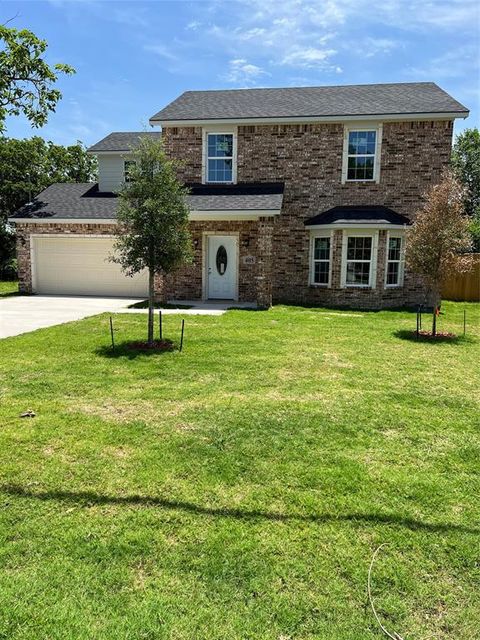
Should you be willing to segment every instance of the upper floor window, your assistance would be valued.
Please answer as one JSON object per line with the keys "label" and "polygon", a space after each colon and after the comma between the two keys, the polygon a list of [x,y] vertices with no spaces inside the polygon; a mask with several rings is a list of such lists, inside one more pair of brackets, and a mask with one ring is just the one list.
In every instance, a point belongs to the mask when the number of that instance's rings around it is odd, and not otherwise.
{"label": "upper floor window", "polygon": [[234,136],[230,133],[208,133],[206,141],[207,145],[206,178],[206,182],[226,183],[230,183],[234,181]]}
{"label": "upper floor window", "polygon": [[387,257],[385,281],[385,285],[388,287],[395,286],[399,286],[402,284],[403,276],[403,242],[401,236],[389,236],[387,243]]}
{"label": "upper floor window", "polygon": [[330,279],[330,262],[331,240],[330,236],[313,236],[313,250],[311,270],[311,284],[328,286]]}
{"label": "upper floor window", "polygon": [[380,147],[382,129],[380,125],[378,128],[365,129],[347,128],[345,134],[343,166],[343,182],[348,181],[379,181]]}
{"label": "upper floor window", "polygon": [[137,163],[133,160],[125,160],[124,163],[124,180],[126,183],[131,182],[131,170],[135,165]]}
{"label": "upper floor window", "polygon": [[348,157],[347,180],[374,180],[374,174],[375,155],[376,145],[376,131],[350,131],[348,141]]}

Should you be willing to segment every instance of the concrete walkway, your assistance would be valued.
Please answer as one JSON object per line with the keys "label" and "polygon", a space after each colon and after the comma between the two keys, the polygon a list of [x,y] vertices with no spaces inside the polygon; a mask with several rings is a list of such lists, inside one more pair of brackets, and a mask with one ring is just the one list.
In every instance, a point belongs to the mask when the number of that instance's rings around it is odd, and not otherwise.
{"label": "concrete walkway", "polygon": [[139,301],[138,299],[89,297],[77,296],[12,296],[0,301],[0,339],[80,319],[105,312],[112,312],[123,310],[129,305]]}
{"label": "concrete walkway", "polygon": [[[148,313],[148,309],[128,309],[129,305],[139,302],[139,299],[123,298],[110,298],[79,296],[49,296],[36,295],[32,296],[12,296],[0,301],[0,339],[30,332],[35,330],[85,318],[91,316],[106,312],[115,313]],[[249,309],[255,308],[256,304],[236,303],[229,301],[210,302],[188,301],[170,301],[171,305],[177,304],[192,307],[190,308],[168,308],[162,310],[162,314],[203,315],[221,316],[231,307]]]}
{"label": "concrete walkway", "polygon": [[[192,301],[184,300],[181,301],[171,300],[167,303],[172,306],[179,305],[179,308],[168,308],[162,309],[162,315],[178,314],[187,315],[203,315],[218,316],[222,315],[228,310],[232,308],[249,310],[250,309],[256,309],[256,303],[238,303],[230,301],[219,301],[219,302],[191,300]],[[116,313],[148,313],[148,309],[118,309]],[[158,313],[157,308],[154,312]]]}

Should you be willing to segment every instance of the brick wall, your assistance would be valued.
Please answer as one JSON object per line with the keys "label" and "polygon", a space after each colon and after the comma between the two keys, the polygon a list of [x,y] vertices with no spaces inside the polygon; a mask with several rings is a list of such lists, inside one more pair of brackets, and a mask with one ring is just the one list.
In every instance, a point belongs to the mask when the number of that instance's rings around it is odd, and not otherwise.
{"label": "brick wall", "polygon": [[[165,284],[166,296],[175,299],[202,299],[203,274],[205,266],[207,235],[213,233],[220,235],[234,235],[238,236],[239,260],[238,274],[239,282],[239,301],[258,301],[261,306],[269,306],[271,302],[271,280],[269,276],[266,292],[264,282],[264,270],[271,268],[270,257],[265,252],[263,227],[259,232],[260,222],[254,221],[195,221],[190,223],[194,251],[193,263],[168,276]],[[248,257],[254,257],[254,263],[244,259]]]}
{"label": "brick wall", "polygon": [[[238,151],[237,172],[238,182],[286,182],[283,209],[273,228],[273,262],[272,275],[274,300],[281,301],[373,307],[411,304],[424,298],[420,282],[406,274],[404,287],[399,290],[385,289],[379,271],[376,290],[348,290],[333,286],[329,290],[308,286],[309,254],[309,233],[303,225],[306,219],[337,205],[385,205],[411,218],[422,203],[422,196],[428,188],[440,180],[442,169],[449,161],[453,129],[451,121],[403,122],[384,123],[382,141],[380,183],[342,183],[343,124],[271,125],[239,126],[237,142]],[[202,142],[201,128],[186,127],[176,128],[165,127],[164,134],[167,151],[172,157],[187,158],[187,167],[182,170],[181,177],[189,182],[201,182]],[[385,236],[381,235],[379,251],[384,251]],[[339,253],[334,251],[334,259],[340,259]]]}
{"label": "brick wall", "polygon": [[[271,268],[270,254],[268,248],[268,237],[271,237],[271,222],[267,220],[262,222],[252,221],[192,222],[190,227],[194,249],[193,263],[168,276],[163,283],[161,277],[155,277],[156,298],[160,300],[173,299],[202,299],[202,283],[203,261],[206,250],[207,234],[212,233],[219,235],[234,235],[238,237],[239,259],[238,271],[239,283],[239,301],[258,302],[260,306],[270,307],[272,297],[270,272]],[[113,235],[115,231],[115,224],[51,223],[19,224],[17,226],[17,247],[19,282],[19,290],[23,293],[32,293],[31,244],[31,234]],[[253,262],[244,259],[248,256],[254,258]]]}
{"label": "brick wall", "polygon": [[[341,232],[334,233],[333,276],[331,289],[309,286],[309,233],[303,225],[306,219],[337,205],[372,204],[388,206],[410,218],[421,204],[423,193],[440,179],[442,169],[449,161],[452,136],[452,123],[447,121],[429,122],[384,123],[383,130],[380,183],[341,183],[343,140],[343,124],[244,126],[238,127],[238,182],[285,182],[284,206],[279,218],[256,221],[192,222],[191,226],[195,247],[193,264],[180,270],[164,283],[157,279],[156,289],[159,297],[200,298],[202,294],[203,245],[206,232],[239,234],[239,297],[241,301],[257,301],[267,307],[272,296],[277,301],[377,308],[423,302],[424,293],[420,282],[406,273],[404,287],[397,289],[384,289],[385,232],[380,232],[376,289],[344,289],[340,287]],[[114,225],[70,223],[64,224],[39,223],[34,225],[17,225],[20,291],[31,292],[30,233],[112,234]],[[186,182],[200,182],[202,170],[202,130],[198,127],[167,128],[163,130],[167,154],[183,161],[179,176]],[[253,264],[244,263],[245,256],[255,256]]]}
{"label": "brick wall", "polygon": [[70,234],[82,235],[86,234],[99,235],[113,235],[115,228],[115,224],[57,223],[44,223],[26,224],[16,223],[17,239],[17,251],[19,286],[19,291],[23,293],[32,293],[31,245],[30,234]]}

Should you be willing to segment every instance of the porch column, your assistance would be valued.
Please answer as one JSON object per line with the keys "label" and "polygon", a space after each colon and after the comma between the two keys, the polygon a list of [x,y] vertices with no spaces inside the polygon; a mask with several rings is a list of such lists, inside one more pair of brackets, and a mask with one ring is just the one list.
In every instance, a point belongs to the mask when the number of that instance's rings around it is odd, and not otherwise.
{"label": "porch column", "polygon": [[256,288],[257,304],[259,308],[268,309],[272,304],[272,276],[273,272],[272,263],[273,241],[273,219],[265,217],[259,219],[257,230],[257,261]]}
{"label": "porch column", "polygon": [[31,294],[33,288],[32,277],[32,273],[30,241],[30,234],[27,228],[24,228],[19,225],[16,225],[16,229],[17,233],[16,238],[16,245],[17,265],[19,285],[19,292],[25,294]]}

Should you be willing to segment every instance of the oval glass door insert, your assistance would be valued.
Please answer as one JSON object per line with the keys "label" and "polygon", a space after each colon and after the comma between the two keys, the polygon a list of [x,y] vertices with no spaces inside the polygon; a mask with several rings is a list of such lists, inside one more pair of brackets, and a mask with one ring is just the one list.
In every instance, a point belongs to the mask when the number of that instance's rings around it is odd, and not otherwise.
{"label": "oval glass door insert", "polygon": [[220,245],[217,251],[216,258],[216,267],[219,275],[224,275],[227,267],[227,252],[224,246]]}

